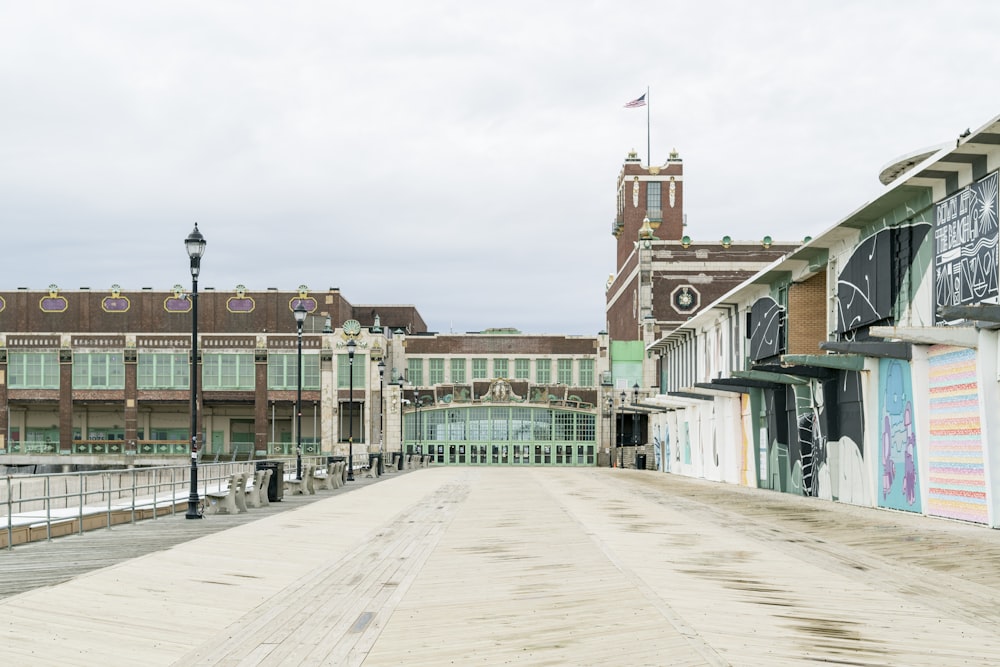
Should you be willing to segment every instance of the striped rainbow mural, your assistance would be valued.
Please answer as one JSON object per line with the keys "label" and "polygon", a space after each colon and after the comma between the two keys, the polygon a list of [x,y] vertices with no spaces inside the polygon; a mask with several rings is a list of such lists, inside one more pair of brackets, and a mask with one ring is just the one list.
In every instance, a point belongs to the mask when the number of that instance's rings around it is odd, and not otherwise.
{"label": "striped rainbow mural", "polygon": [[929,361],[930,419],[928,505],[927,512],[932,515],[980,523],[988,522],[978,387],[976,376],[976,351],[972,349],[941,345],[929,347]]}

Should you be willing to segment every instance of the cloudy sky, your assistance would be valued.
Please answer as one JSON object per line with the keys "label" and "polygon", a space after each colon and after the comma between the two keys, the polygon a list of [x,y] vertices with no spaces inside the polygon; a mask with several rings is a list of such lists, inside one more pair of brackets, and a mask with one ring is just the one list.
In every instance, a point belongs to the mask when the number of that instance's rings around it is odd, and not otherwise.
{"label": "cloudy sky", "polygon": [[378,3],[329,1],[31,1],[0,4],[0,209],[4,241],[3,288],[168,288],[191,284],[183,241],[197,220],[208,242],[200,284],[220,290],[338,286],[351,303],[415,304],[432,330],[457,332],[509,326],[531,333],[593,334],[603,328],[604,284],[614,267],[615,178],[628,151],[635,148],[646,162],[646,109],[624,109],[623,104],[650,89],[652,163],[661,165],[675,147],[685,162],[685,206],[692,238],[795,239],[822,231],[879,193],[879,169],[901,154],[950,140],[1000,114],[1000,2],[978,2],[649,2],[385,0]]}

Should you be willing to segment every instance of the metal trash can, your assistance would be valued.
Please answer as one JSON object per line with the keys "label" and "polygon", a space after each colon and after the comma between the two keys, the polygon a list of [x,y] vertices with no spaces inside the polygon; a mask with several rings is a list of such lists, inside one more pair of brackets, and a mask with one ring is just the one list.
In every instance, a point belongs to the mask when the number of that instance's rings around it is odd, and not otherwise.
{"label": "metal trash can", "polygon": [[281,501],[283,497],[284,481],[284,462],[280,461],[258,461],[255,465],[255,470],[261,470],[272,469],[272,474],[268,483],[268,502],[277,502]]}
{"label": "metal trash can", "polygon": [[646,454],[642,453],[636,455],[636,468],[640,470],[646,470]]}
{"label": "metal trash can", "polygon": [[370,468],[375,470],[377,475],[384,475],[384,466],[382,461],[382,457],[381,453],[369,453],[369,464]]}

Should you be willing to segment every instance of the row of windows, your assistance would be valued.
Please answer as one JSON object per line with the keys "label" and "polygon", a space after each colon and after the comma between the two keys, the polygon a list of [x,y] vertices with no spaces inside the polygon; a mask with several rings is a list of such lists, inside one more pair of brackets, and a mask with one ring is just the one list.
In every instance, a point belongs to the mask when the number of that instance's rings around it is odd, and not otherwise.
{"label": "row of windows", "polygon": [[[541,385],[556,383],[569,386],[588,387],[595,385],[594,360],[589,358],[574,359],[570,358],[555,359],[555,375],[553,379],[553,359],[547,358],[494,358],[490,360],[483,358],[449,358],[446,372],[446,360],[442,358],[425,359],[416,357],[407,359],[407,376],[410,383],[417,386],[430,386],[444,383],[463,384],[472,380],[498,378],[532,381],[532,361],[534,365],[534,383]],[[427,373],[425,377],[425,360]]]}
{"label": "row of windows", "polygon": [[426,442],[431,441],[488,442],[502,441],[541,442],[551,441],[562,442],[595,442],[595,415],[543,408],[495,406],[491,407],[455,408],[426,410],[407,414],[404,419],[404,438],[408,441]]}
{"label": "row of windows", "polygon": [[[202,355],[202,381],[204,390],[253,390],[255,385],[255,355],[251,353],[206,353]],[[190,389],[190,358],[188,353],[138,353],[137,358],[137,388],[141,390]],[[72,385],[74,389],[125,389],[125,367],[122,353],[76,353],[73,358],[72,371]],[[58,352],[11,352],[8,357],[9,388],[14,389],[59,389],[59,365]],[[274,390],[297,389],[298,354],[293,353],[273,353],[268,355],[268,388]],[[320,363],[318,354],[303,354],[302,388],[308,390],[320,390]]]}
{"label": "row of windows", "polygon": [[[555,360],[555,375],[553,379],[553,359],[492,358],[492,375],[486,358],[450,358],[447,370],[444,358],[427,359],[427,383],[424,372],[425,358],[410,358],[407,368],[409,382],[420,387],[449,382],[459,384],[478,379],[503,378],[531,381],[532,361],[534,366],[534,383],[542,385],[556,383],[569,386],[587,387],[595,385],[594,359],[559,358]],[[254,352],[240,353],[203,353],[202,383],[205,390],[254,390],[255,366]],[[190,388],[189,353],[141,353],[137,354],[137,388],[145,390]],[[47,352],[11,352],[8,357],[9,386],[13,389],[59,389],[59,352]],[[74,389],[125,389],[124,359],[121,353],[108,353],[75,353],[73,359],[72,383]],[[294,353],[269,353],[268,358],[268,388],[274,390],[297,389],[298,354]],[[337,356],[337,388],[362,387],[367,384],[366,373],[370,372],[368,356],[356,355],[352,362],[346,353]],[[320,363],[318,353],[302,354],[302,389],[317,391],[320,387]]]}

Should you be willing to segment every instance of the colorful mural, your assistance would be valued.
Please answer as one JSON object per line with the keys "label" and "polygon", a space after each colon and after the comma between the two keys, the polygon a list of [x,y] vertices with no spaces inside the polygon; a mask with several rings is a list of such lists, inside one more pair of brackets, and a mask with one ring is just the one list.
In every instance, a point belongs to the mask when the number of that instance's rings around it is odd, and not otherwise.
{"label": "colorful mural", "polygon": [[877,322],[891,320],[898,300],[920,247],[931,228],[930,222],[915,222],[883,229],[867,238],[857,246],[838,277],[837,293],[838,315],[838,332],[852,339],[855,329]]}
{"label": "colorful mural", "polygon": [[913,396],[909,365],[906,361],[897,359],[881,359],[879,365],[879,444],[878,477],[880,485],[878,506],[921,513],[921,505],[918,492],[917,453],[915,429],[913,414]]}
{"label": "colorful mural", "polygon": [[784,310],[773,298],[765,297],[756,301],[751,307],[750,322],[750,342],[749,355],[752,360],[760,360],[780,354],[784,351]]}
{"label": "colorful mural", "polygon": [[998,205],[998,173],[994,172],[935,205],[934,253],[935,303],[937,307],[970,304],[996,299],[1000,293],[998,286]]}
{"label": "colorful mural", "polygon": [[930,429],[927,510],[929,514],[979,523],[988,522],[978,387],[976,376],[976,350],[940,345],[929,348]]}

